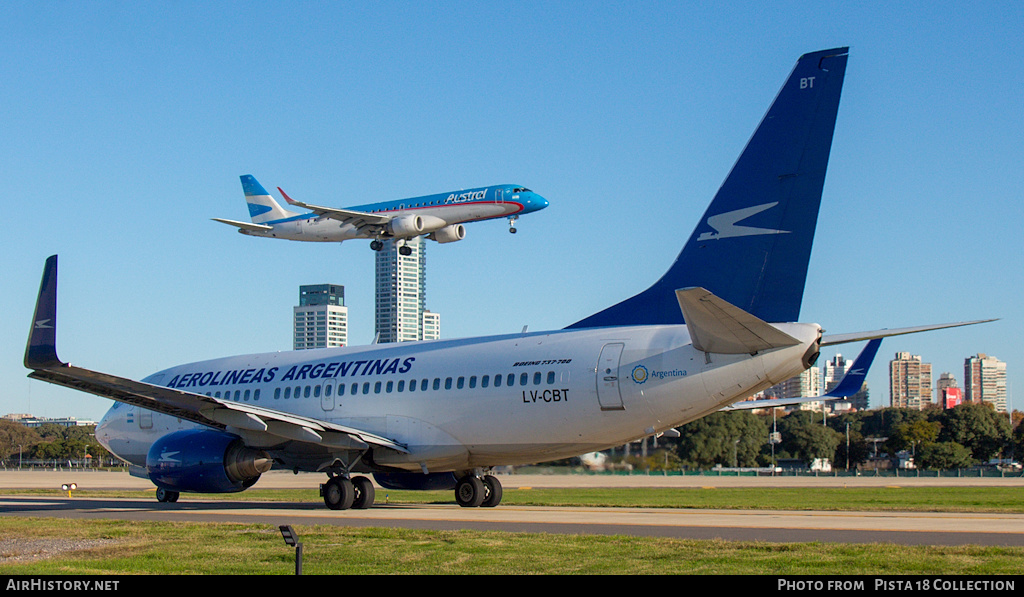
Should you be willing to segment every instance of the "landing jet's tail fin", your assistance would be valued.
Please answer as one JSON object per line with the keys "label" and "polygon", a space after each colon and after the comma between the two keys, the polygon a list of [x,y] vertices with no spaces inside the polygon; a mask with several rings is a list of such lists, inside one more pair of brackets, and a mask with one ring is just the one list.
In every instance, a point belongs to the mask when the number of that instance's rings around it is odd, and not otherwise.
{"label": "landing jet's tail fin", "polygon": [[847,47],[810,53],[802,56],[673,265],[654,285],[633,297],[568,326],[572,328],[635,325],[678,324],[684,321],[673,291],[680,288],[703,287],[729,303],[767,322],[790,322],[798,319],[847,59]]}
{"label": "landing jet's tail fin", "polygon": [[251,218],[253,224],[264,224],[296,216],[301,214],[282,208],[275,200],[252,175],[241,175],[240,178]]}

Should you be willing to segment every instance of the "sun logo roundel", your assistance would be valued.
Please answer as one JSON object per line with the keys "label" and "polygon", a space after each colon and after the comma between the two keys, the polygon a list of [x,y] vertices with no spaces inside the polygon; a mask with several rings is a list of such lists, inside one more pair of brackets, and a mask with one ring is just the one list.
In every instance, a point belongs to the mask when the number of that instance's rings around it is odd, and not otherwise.
{"label": "sun logo roundel", "polygon": [[648,370],[642,365],[638,365],[633,368],[631,376],[634,382],[638,384],[642,384],[646,382],[648,377]]}

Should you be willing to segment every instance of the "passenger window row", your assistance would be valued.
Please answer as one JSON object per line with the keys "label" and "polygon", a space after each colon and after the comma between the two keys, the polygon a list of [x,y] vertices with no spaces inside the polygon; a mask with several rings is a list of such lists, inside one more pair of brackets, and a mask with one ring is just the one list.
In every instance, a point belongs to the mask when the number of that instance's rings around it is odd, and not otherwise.
{"label": "passenger window row", "polygon": [[[553,385],[556,380],[556,373],[552,370],[545,373],[537,371],[532,373],[522,372],[518,376],[514,373],[477,376],[465,376],[428,379],[395,380],[368,382],[338,383],[336,396],[367,394],[414,392],[439,391],[443,386],[444,390],[509,387],[533,385]],[[334,384],[324,385],[302,385],[279,387],[274,389],[274,399],[290,399],[331,397],[334,390]],[[223,399],[238,401],[258,401],[260,397],[260,389],[246,390],[223,391]],[[206,396],[221,398],[222,392],[207,392]]]}

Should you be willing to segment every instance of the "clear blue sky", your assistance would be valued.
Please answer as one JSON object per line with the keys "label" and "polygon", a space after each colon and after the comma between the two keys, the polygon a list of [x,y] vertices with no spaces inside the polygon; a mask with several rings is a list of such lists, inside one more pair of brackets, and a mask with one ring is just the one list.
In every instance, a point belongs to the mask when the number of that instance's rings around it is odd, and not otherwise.
{"label": "clear blue sky", "polygon": [[27,379],[21,360],[43,262],[49,254],[60,254],[58,353],[75,364],[137,379],[170,365],[233,354],[291,349],[291,313],[301,283],[345,284],[353,345],[373,338],[373,259],[367,243],[311,244],[243,237],[210,217],[247,218],[238,176],[247,173],[306,202],[342,206],[500,183],[525,184],[551,201],[549,209],[520,219],[518,235],[510,235],[503,220],[471,225],[465,242],[428,248],[428,308],[441,313],[444,338],[562,327],[645,288],[669,266],[801,53],[848,44],[851,52],[801,317],[835,333],[994,317],[999,323],[886,340],[869,380],[873,406],[888,404],[887,363],[896,351],[910,351],[962,381],[964,357],[983,351],[1007,362],[1013,406],[1024,407],[1014,382],[1024,362],[1022,311],[1024,116],[1024,4],[1017,2],[285,2],[7,2],[0,3],[0,169],[5,217],[0,294],[0,411],[99,419],[110,401]]}

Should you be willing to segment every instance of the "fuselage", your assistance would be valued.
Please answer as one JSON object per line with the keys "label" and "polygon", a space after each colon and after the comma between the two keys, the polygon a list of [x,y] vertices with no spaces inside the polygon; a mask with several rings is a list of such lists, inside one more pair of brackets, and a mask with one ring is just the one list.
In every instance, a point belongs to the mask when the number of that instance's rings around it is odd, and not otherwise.
{"label": "fuselage", "polygon": [[[433,224],[429,229],[434,230],[447,226],[506,217],[514,217],[544,209],[549,203],[546,199],[524,187],[516,185],[498,185],[460,191],[354,206],[345,208],[352,211],[395,216],[416,215],[423,217]],[[314,213],[305,213],[284,218],[260,223],[272,226],[273,230],[239,230],[245,235],[317,242],[338,242],[355,239],[371,239],[376,237],[362,228],[358,222],[342,223],[334,219]]]}
{"label": "fuselage", "polygon": [[[180,365],[149,376],[145,382],[347,425],[386,437],[408,446],[409,454],[391,452],[374,455],[374,465],[409,470],[435,472],[553,460],[615,446],[683,424],[798,374],[809,366],[807,355],[815,352],[821,329],[815,324],[778,324],[780,329],[800,340],[800,344],[755,355],[709,355],[693,348],[686,325],[585,329],[463,339],[245,355]],[[95,432],[101,443],[118,456],[142,467],[151,442],[172,431],[197,425],[126,404],[115,404]],[[290,463],[287,449],[264,446],[286,468],[305,469],[301,457]]]}

